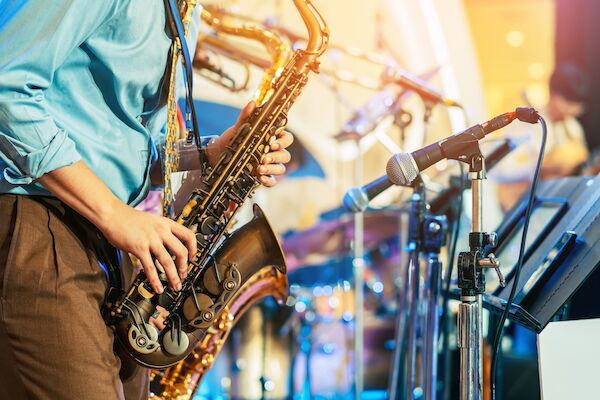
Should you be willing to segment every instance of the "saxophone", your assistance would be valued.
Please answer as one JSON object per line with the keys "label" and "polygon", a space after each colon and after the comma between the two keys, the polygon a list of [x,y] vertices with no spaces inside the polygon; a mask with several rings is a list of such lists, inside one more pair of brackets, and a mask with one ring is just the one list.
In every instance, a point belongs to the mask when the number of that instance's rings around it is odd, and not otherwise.
{"label": "saxophone", "polygon": [[[273,81],[273,92],[265,103],[257,108],[240,128],[214,168],[208,168],[201,186],[193,192],[176,221],[196,231],[198,251],[188,265],[188,275],[182,283],[182,290],[178,292],[166,287],[161,296],[153,292],[144,273],[140,273],[128,290],[116,300],[107,302],[110,320],[115,330],[116,342],[127,355],[139,364],[156,369],[162,369],[176,364],[187,357],[197,348],[195,355],[200,359],[200,364],[209,365],[214,357],[213,349],[219,349],[233,325],[246,309],[265,296],[272,295],[282,301],[287,294],[278,288],[284,287],[286,268],[282,250],[265,216],[258,206],[254,204],[254,219],[231,234],[227,230],[236,212],[260,185],[255,172],[278,130],[286,125],[288,112],[307,82],[310,71],[318,72],[318,59],[326,49],[329,34],[327,26],[310,0],[293,0],[309,32],[309,39],[305,50],[297,50],[278,78]],[[148,320],[156,314],[158,305],[166,310],[165,328],[159,332]],[[166,283],[166,276],[161,273],[161,279]]]}
{"label": "saxophone", "polygon": [[[253,288],[255,295],[249,292],[245,295],[256,296],[256,299],[244,298],[240,295],[239,300],[226,307],[225,311],[221,315],[208,330],[196,347],[185,359],[175,365],[164,370],[151,370],[151,380],[159,391],[151,394],[150,399],[190,399],[197,390],[204,376],[212,366],[217,356],[220,352],[231,329],[244,310],[252,305],[262,297],[270,296],[282,301],[286,295],[287,280],[284,275],[266,269],[260,273],[255,274],[247,284],[248,288]],[[239,27],[231,25],[228,20],[229,15],[219,15],[223,11],[204,8],[201,13],[201,18],[216,31],[235,36],[239,36],[259,41],[268,51],[271,58],[270,65],[266,67],[260,84],[254,95],[254,101],[261,106],[273,92],[273,79],[278,78],[290,58],[291,52],[290,46],[275,34],[257,25],[246,25]],[[236,52],[237,56],[243,60],[246,54],[242,52]],[[224,42],[212,43],[218,46]]]}

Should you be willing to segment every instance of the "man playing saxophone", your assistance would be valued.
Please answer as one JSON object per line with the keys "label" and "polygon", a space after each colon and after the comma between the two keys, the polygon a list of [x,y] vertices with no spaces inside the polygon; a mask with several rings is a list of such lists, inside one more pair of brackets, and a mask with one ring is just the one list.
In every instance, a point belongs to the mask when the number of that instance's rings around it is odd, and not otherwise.
{"label": "man playing saxophone", "polygon": [[[122,383],[119,377],[120,360],[113,352],[113,333],[104,323],[100,311],[107,283],[105,273],[98,261],[98,252],[115,252],[113,246],[137,256],[156,294],[164,290],[156,272],[155,260],[162,265],[172,289],[179,290],[189,261],[196,251],[195,233],[169,219],[144,213],[131,208],[143,199],[153,179],[161,176],[156,148],[163,140],[165,105],[165,74],[171,42],[166,26],[165,5],[160,1],[133,0],[129,1],[0,1],[0,197],[0,398],[73,399],[134,399],[146,397],[143,372]],[[281,132],[257,172],[263,185],[274,186],[274,175],[282,175],[291,155],[285,150],[292,142],[291,135]],[[214,164],[241,122],[253,111],[253,103],[243,110],[237,124],[209,144],[205,155]],[[198,158],[179,162],[182,169],[199,167]]]}

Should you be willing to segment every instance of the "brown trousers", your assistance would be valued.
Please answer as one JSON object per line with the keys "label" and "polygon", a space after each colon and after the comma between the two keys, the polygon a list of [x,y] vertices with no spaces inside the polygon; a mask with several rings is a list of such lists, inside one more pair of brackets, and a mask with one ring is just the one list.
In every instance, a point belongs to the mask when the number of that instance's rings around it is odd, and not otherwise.
{"label": "brown trousers", "polygon": [[137,374],[124,383],[119,379],[120,360],[113,352],[114,334],[104,323],[100,311],[107,285],[104,272],[100,267],[90,245],[72,223],[73,212],[56,200],[50,199],[45,204],[25,196],[0,195],[0,399],[104,400],[113,399],[137,400],[147,398],[148,372],[140,368]]}

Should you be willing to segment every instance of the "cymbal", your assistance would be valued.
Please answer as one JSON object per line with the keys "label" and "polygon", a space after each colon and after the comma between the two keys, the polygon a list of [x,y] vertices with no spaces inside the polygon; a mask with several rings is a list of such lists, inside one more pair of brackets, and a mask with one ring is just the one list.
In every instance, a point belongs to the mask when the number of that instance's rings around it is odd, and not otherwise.
{"label": "cymbal", "polygon": [[[351,254],[351,246],[354,239],[354,219],[353,214],[343,214],[336,219],[320,221],[315,227],[294,233],[285,238],[282,245],[288,264],[288,271],[296,267],[309,264],[318,264],[325,260]],[[399,234],[400,228],[399,215],[398,211],[380,210],[364,213],[364,245],[366,250],[370,249],[378,244]]]}

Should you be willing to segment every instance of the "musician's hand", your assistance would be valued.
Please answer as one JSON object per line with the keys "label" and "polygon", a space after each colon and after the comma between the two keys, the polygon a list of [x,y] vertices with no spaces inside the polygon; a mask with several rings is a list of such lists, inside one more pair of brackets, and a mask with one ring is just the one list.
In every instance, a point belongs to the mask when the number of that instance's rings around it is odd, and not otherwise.
{"label": "musician's hand", "polygon": [[235,124],[222,133],[223,134],[218,137],[215,142],[209,144],[206,150],[209,163],[214,166],[218,161],[221,155],[236,133],[245,121],[252,113],[256,107],[256,104],[252,101],[245,106],[241,111]]}
{"label": "musician's hand", "polygon": [[292,144],[294,139],[292,134],[282,129],[277,134],[277,139],[271,144],[269,153],[265,154],[262,160],[262,165],[258,168],[259,180],[264,186],[269,187],[276,185],[277,181],[274,176],[283,176],[286,171],[285,165],[291,161],[291,155],[286,149]]}
{"label": "musician's hand", "polygon": [[160,281],[154,260],[158,261],[164,270],[170,286],[175,290],[181,290],[181,280],[187,276],[188,261],[196,254],[196,238],[192,231],[168,218],[157,216],[144,212],[136,210],[122,203],[117,203],[108,224],[104,225],[100,224],[99,228],[105,236],[114,246],[134,255],[141,263],[152,289],[157,293],[162,293],[164,289]]}
{"label": "musician's hand", "polygon": [[[285,174],[286,170],[285,166],[291,159],[290,153],[285,149],[293,143],[293,136],[282,129],[276,135],[276,139],[271,144],[269,153],[265,154],[262,160],[262,165],[258,168],[259,180],[264,186],[270,187],[274,186],[277,182],[274,176],[280,176]],[[214,144],[207,149],[209,161],[214,166],[225,148],[231,141],[235,134],[244,122],[252,113],[256,107],[255,102],[249,102],[241,112],[235,125],[225,131],[217,140]]]}

